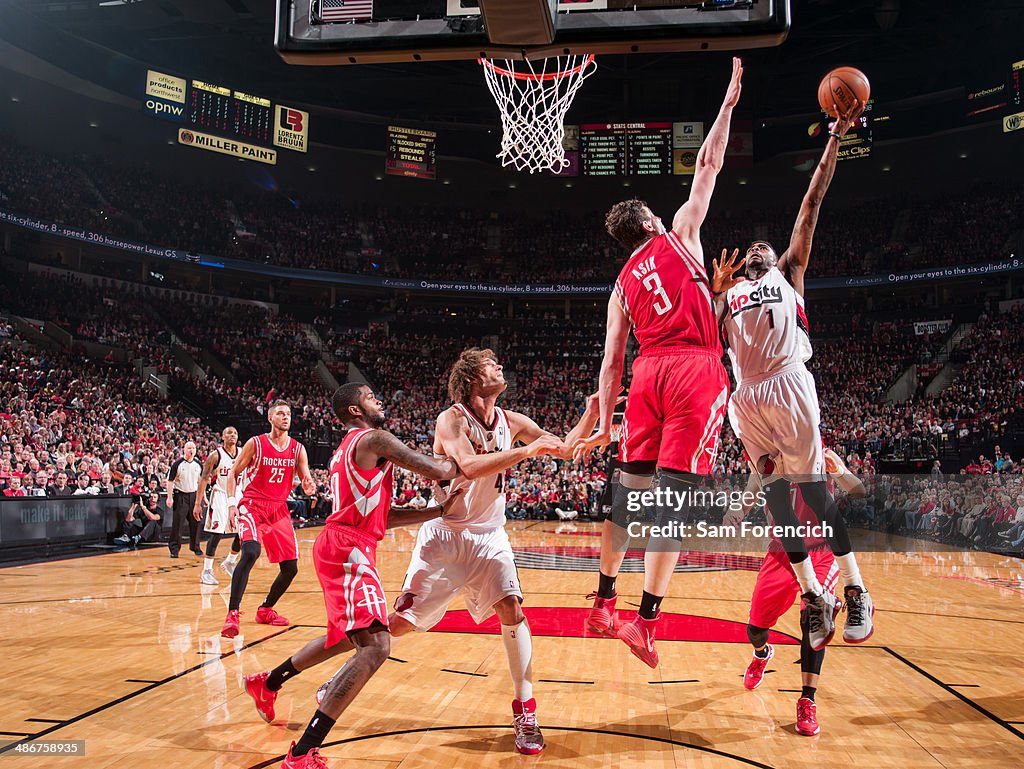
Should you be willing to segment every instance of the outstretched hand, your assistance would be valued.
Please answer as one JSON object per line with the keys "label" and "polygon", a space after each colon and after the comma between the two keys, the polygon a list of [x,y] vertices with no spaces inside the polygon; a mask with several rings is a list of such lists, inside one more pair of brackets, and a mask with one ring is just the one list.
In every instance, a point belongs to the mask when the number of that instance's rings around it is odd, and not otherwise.
{"label": "outstretched hand", "polygon": [[841,137],[845,136],[846,134],[863,112],[865,105],[855,98],[852,105],[846,112],[840,112],[838,105],[833,104],[833,108],[835,113],[838,117],[832,129],[834,133]]}
{"label": "outstretched hand", "polygon": [[739,251],[737,247],[727,261],[727,249],[722,250],[721,259],[713,259],[713,274],[711,282],[712,293],[716,295],[729,289],[742,282],[744,278],[736,275],[745,265],[746,257],[739,258]]}
{"label": "outstretched hand", "polygon": [[723,104],[723,108],[732,108],[736,106],[739,100],[741,92],[741,82],[743,70],[741,58],[737,57],[733,57],[732,61],[733,67],[730,81]]}

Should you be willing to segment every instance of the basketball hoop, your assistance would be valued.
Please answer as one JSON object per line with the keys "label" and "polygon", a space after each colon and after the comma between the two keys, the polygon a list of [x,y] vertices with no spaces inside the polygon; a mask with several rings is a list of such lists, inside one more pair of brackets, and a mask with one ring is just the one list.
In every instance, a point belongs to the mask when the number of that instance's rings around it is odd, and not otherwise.
{"label": "basketball hoop", "polygon": [[478,59],[484,70],[486,81],[501,114],[503,133],[500,151],[497,155],[505,166],[514,165],[518,171],[527,170],[531,173],[548,170],[558,172],[570,163],[564,157],[564,118],[582,82],[597,69],[593,53],[546,58],[537,62],[537,68],[530,60],[512,60]]}

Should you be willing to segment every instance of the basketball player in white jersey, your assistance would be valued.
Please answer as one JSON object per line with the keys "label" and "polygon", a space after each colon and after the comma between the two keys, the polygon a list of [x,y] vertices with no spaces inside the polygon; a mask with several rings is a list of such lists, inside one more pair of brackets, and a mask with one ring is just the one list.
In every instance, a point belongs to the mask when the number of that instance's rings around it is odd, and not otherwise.
{"label": "basketball player in white jersey", "polygon": [[569,458],[574,440],[591,434],[599,417],[597,397],[590,397],[585,413],[564,441],[541,428],[529,417],[494,405],[507,386],[500,366],[491,350],[470,349],[462,353],[449,374],[449,394],[454,404],[437,418],[433,451],[439,456],[448,456],[459,465],[460,474],[441,492],[439,502],[456,491],[462,495],[446,506],[445,514],[422,525],[403,587],[390,622],[392,636],[400,636],[414,630],[427,631],[442,619],[452,599],[461,594],[473,619],[479,623],[497,613],[514,688],[513,715],[516,749],[523,754],[541,753],[545,744],[537,722],[532,680],[532,641],[529,627],[521,608],[523,598],[509,540],[505,530],[505,471],[527,458],[548,455]]}
{"label": "basketball player in white jersey", "polygon": [[207,543],[204,565],[199,582],[209,585],[219,584],[213,573],[213,565],[218,544],[224,537],[233,536],[231,551],[220,566],[231,576],[240,551],[240,544],[237,534],[228,514],[226,481],[238,453],[238,433],[236,427],[228,426],[222,431],[222,443],[205,460],[197,491],[193,515],[197,521],[202,519],[202,504],[208,484],[213,483],[204,529],[210,536]]}
{"label": "basketball player in white jersey", "polygon": [[[712,289],[738,386],[729,403],[729,420],[761,482],[775,524],[795,527],[799,524],[791,501],[791,481],[799,484],[801,496],[818,519],[832,528],[826,539],[836,558],[845,585],[844,596],[848,612],[843,637],[849,643],[861,643],[873,634],[873,603],[864,586],[845,524],[826,485],[824,451],[819,429],[820,411],[814,380],[804,364],[812,355],[804,304],[804,278],[819,210],[835,169],[840,142],[862,111],[859,103],[837,119],[804,198],[787,249],[780,258],[768,242],[757,239],[747,248],[745,260],[739,260],[737,249],[727,261],[724,250],[720,262],[716,259]],[[794,570],[808,608],[811,646],[815,651],[825,647],[835,632],[834,619],[839,610],[834,597],[820,585],[803,538],[794,534],[780,538]],[[748,280],[735,277],[745,261]]]}

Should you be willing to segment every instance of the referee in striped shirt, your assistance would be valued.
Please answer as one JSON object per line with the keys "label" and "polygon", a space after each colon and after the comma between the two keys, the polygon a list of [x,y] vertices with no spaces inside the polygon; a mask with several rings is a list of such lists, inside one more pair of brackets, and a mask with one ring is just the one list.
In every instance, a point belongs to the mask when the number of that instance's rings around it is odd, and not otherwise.
{"label": "referee in striped shirt", "polygon": [[196,493],[202,472],[202,465],[196,458],[196,444],[189,440],[183,447],[183,457],[174,462],[170,469],[166,483],[167,507],[173,511],[172,526],[169,543],[170,554],[171,558],[178,558],[182,523],[188,521],[190,548],[197,555],[202,555],[199,538],[200,534],[199,523],[192,514],[195,505]]}

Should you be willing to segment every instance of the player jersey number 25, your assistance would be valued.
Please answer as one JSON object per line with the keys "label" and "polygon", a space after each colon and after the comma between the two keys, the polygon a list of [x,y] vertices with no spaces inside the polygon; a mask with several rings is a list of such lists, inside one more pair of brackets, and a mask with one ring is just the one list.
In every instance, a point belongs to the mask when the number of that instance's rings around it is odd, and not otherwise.
{"label": "player jersey number 25", "polygon": [[648,273],[643,279],[642,284],[648,292],[652,292],[655,298],[653,305],[656,314],[660,316],[668,312],[672,309],[672,304],[670,299],[664,289],[657,271]]}

